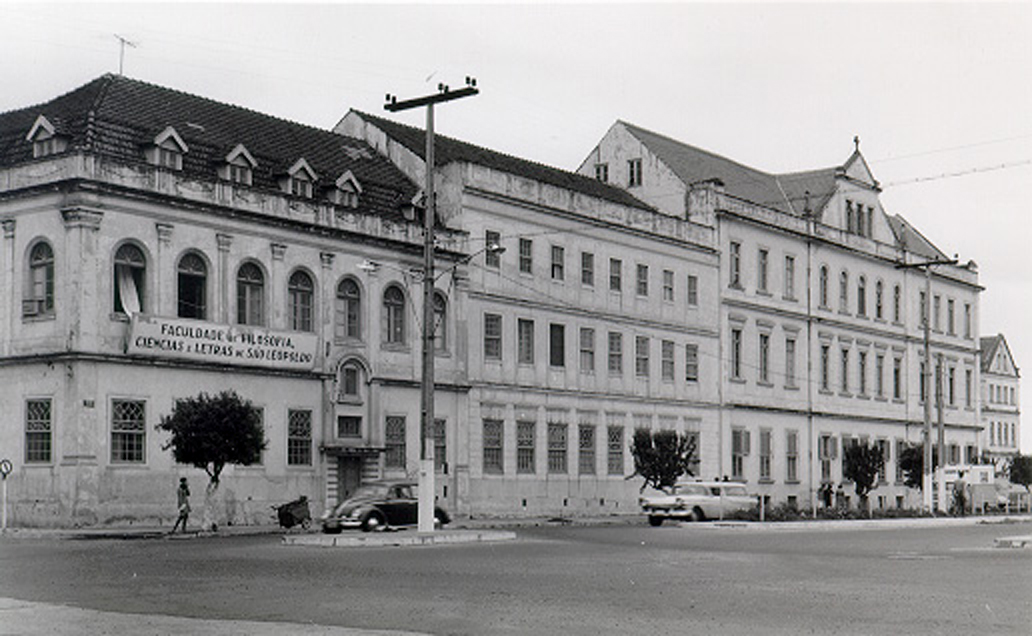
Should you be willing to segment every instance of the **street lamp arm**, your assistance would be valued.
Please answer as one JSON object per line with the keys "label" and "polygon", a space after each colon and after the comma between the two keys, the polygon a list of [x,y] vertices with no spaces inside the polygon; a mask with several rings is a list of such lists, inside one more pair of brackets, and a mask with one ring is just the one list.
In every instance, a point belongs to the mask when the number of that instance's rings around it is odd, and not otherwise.
{"label": "street lamp arm", "polygon": [[449,267],[444,269],[434,277],[435,283],[446,274],[454,272],[455,269],[461,265],[468,264],[474,258],[482,254],[501,254],[505,252],[506,248],[496,243],[491,243],[483,248],[469,254],[465,255],[460,258],[453,264]]}

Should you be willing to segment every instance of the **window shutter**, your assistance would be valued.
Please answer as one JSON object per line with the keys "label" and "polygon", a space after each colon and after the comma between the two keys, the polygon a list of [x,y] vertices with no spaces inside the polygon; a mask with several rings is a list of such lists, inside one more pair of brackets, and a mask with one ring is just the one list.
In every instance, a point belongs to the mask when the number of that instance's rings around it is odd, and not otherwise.
{"label": "window shutter", "polygon": [[750,431],[746,430],[742,431],[743,441],[743,455],[748,456],[750,453]]}
{"label": "window shutter", "polygon": [[838,455],[838,448],[836,439],[833,435],[829,437],[830,453],[830,459],[837,459]]}

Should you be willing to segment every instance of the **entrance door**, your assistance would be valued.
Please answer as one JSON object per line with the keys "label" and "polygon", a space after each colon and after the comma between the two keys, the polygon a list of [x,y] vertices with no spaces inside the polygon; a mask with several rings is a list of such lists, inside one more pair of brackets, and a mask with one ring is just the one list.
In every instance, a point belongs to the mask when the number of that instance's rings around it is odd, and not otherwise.
{"label": "entrance door", "polygon": [[348,456],[340,456],[338,460],[338,503],[350,497],[360,485],[361,479],[362,460],[360,457]]}

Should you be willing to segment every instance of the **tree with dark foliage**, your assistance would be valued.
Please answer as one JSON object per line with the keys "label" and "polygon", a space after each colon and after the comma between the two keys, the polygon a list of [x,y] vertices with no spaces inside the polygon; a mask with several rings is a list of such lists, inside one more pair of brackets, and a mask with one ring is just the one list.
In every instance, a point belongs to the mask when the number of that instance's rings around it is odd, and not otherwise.
{"label": "tree with dark foliage", "polygon": [[180,464],[191,465],[204,470],[210,478],[207,488],[203,527],[215,529],[212,499],[218,487],[221,473],[227,464],[247,466],[261,461],[261,451],[266,447],[263,428],[259,413],[250,402],[241,398],[233,391],[224,391],[214,396],[203,393],[195,397],[177,400],[171,414],[163,417],[156,429],[172,434],[162,449],[171,449],[174,460]]}
{"label": "tree with dark foliage", "polygon": [[860,505],[863,510],[868,510],[868,493],[877,487],[879,475],[884,466],[884,456],[882,450],[875,444],[852,444],[845,447],[843,454],[843,478],[854,482],[856,493],[860,499]]}
{"label": "tree with dark foliage", "polygon": [[693,476],[692,468],[697,448],[696,436],[688,433],[680,433],[668,429],[654,431],[644,427],[638,427],[634,432],[631,449],[635,470],[631,477],[640,476],[645,478],[640,490],[643,491],[648,485],[661,491],[673,486],[682,475]]}
{"label": "tree with dark foliage", "polygon": [[1008,473],[1011,483],[1022,485],[1029,491],[1032,484],[1032,456],[1026,456],[1019,453],[1012,458],[1009,465]]}
{"label": "tree with dark foliage", "polygon": [[[897,460],[900,464],[901,469],[903,473],[905,485],[912,488],[923,489],[923,479],[924,449],[923,444],[913,444],[905,447],[901,452]],[[933,469],[938,466],[937,450],[933,445]]]}

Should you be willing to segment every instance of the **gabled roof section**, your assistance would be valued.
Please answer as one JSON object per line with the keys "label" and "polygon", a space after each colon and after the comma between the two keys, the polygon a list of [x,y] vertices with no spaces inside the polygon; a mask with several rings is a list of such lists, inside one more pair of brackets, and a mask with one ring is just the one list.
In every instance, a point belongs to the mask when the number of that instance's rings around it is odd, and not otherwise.
{"label": "gabled roof section", "polygon": [[1015,377],[1020,375],[1018,367],[1011,353],[1005,338],[1001,333],[993,336],[981,337],[979,341],[981,356],[980,366],[983,373],[992,372],[992,366],[999,354],[1006,354],[1014,370]]}
{"label": "gabled roof section", "polygon": [[179,148],[181,152],[188,152],[188,146],[177,132],[174,127],[168,126],[152,140],[152,144],[156,146],[160,146],[171,139]]}
{"label": "gabled roof section", "polygon": [[880,186],[858,148],[846,162],[842,168],[843,174],[848,178],[856,182],[862,183],[871,187],[876,190],[880,191]]}
{"label": "gabled roof section", "polygon": [[242,156],[251,167],[253,168],[257,166],[257,162],[251,154],[243,144],[238,144],[225,156],[224,163],[231,163]]}
{"label": "gabled roof section", "polygon": [[34,141],[41,131],[46,133],[47,136],[51,136],[57,134],[57,128],[45,117],[47,116],[41,114],[37,118],[25,138],[28,141]]}
{"label": "gabled roof section", "polygon": [[303,171],[308,174],[308,179],[312,181],[318,181],[318,175],[305,158],[302,157],[293,163],[285,172],[292,177]]}
{"label": "gabled roof section", "polygon": [[349,188],[359,194],[363,193],[361,185],[351,172],[352,171],[347,171],[337,179],[334,185],[339,189],[344,190]]}
{"label": "gabled roof section", "polygon": [[243,145],[255,162],[252,186],[279,191],[277,168],[281,171],[303,156],[315,174],[339,175],[349,171],[363,184],[363,207],[402,219],[399,206],[412,198],[418,188],[396,166],[373,150],[365,141],[266,115],[251,110],[109,73],[43,104],[0,114],[0,167],[33,160],[33,147],[24,137],[41,114],[68,138],[68,150],[87,151],[120,161],[146,163],[141,149],[154,142],[155,132],[172,127],[191,151],[183,156],[182,173],[214,180],[219,166],[225,163],[227,149]]}
{"label": "gabled roof section", "polygon": [[[435,163],[440,166],[455,162],[471,163],[533,180],[630,207],[650,210],[654,208],[621,189],[582,175],[522,159],[440,135],[435,135]],[[425,161],[425,134],[423,130],[355,110],[358,116],[381,129],[391,138],[402,145]]]}
{"label": "gabled roof section", "polygon": [[896,237],[897,244],[909,252],[928,259],[939,259],[948,260],[948,256],[941,251],[922,234],[899,214],[893,216],[885,215]]}

